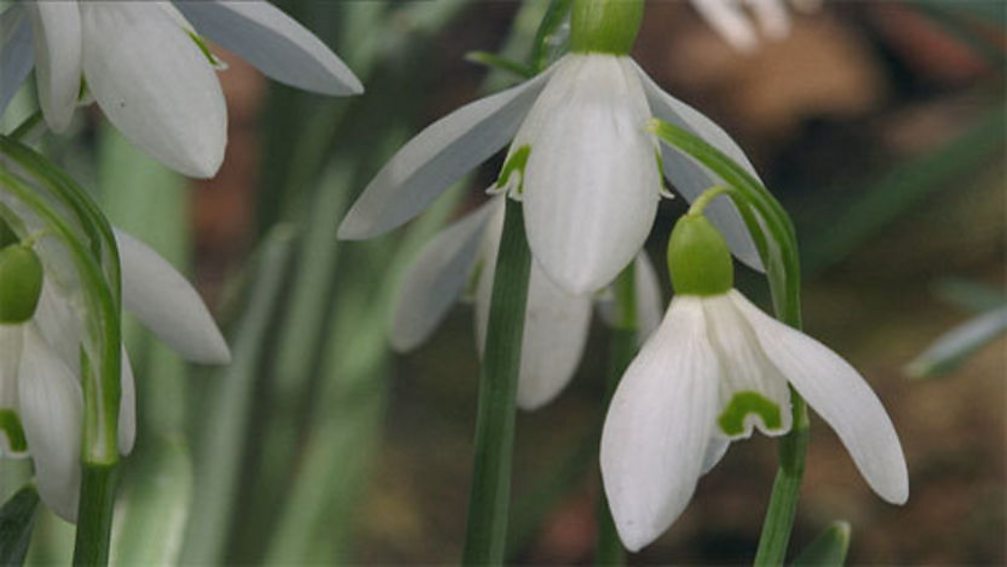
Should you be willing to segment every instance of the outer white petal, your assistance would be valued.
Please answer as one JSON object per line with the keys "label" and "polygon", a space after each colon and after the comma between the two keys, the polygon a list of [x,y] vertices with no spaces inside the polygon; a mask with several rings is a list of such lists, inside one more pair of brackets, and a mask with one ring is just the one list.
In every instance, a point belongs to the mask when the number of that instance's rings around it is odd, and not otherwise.
{"label": "outer white petal", "polygon": [[124,308],[131,312],[165,343],[190,361],[207,364],[224,364],[230,361],[229,349],[207,308],[198,294],[184,277],[147,245],[117,229],[115,233],[122,266],[122,296]]}
{"label": "outer white petal", "polygon": [[517,395],[517,405],[524,410],[534,410],[550,402],[562,391],[572,378],[580,362],[589,332],[592,300],[590,294],[580,295],[571,294],[556,286],[537,265],[533,263],[530,276],[522,349],[522,356]]}
{"label": "outer white petal", "polygon": [[504,203],[499,199],[487,204],[448,227],[431,240],[416,258],[405,275],[394,312],[390,340],[394,349],[400,352],[408,351],[418,346],[428,338],[464,290],[476,262],[483,239],[483,233],[490,215]]}
{"label": "outer white petal", "polygon": [[18,91],[31,70],[34,60],[31,25],[20,5],[16,4],[7,8],[0,16],[0,115],[4,112],[10,101]]}
{"label": "outer white petal", "polygon": [[77,2],[39,1],[23,3],[32,22],[34,45],[36,80],[39,92],[39,101],[47,123],[52,130],[62,133],[69,125],[75,108],[81,85],[81,57],[82,35],[80,12]]}
{"label": "outer white petal", "polygon": [[120,454],[127,455],[131,452],[134,446],[136,437],[136,405],[135,382],[130,360],[125,346],[121,350],[121,379],[120,383],[121,393],[120,405],[118,417],[118,428],[117,443]]}
{"label": "outer white petal", "polygon": [[206,178],[214,176],[223,160],[227,137],[227,117],[224,99],[219,82],[210,64],[191,37],[157,3],[88,1],[80,3],[83,23],[83,67],[89,89],[109,119],[133,143],[167,166],[192,177]]}
{"label": "outer white petal", "polygon": [[59,516],[71,522],[76,521],[80,473],[80,452],[82,417],[82,393],[78,380],[33,328],[29,327],[26,331],[19,384],[19,402],[21,416],[30,452],[35,463],[35,476],[41,498]]}
{"label": "outer white petal", "polygon": [[758,44],[757,34],[753,26],[742,9],[740,0],[692,0],[693,5],[697,11],[712,28],[728,43],[737,50],[744,52],[752,52]]}
{"label": "outer white petal", "polygon": [[636,294],[637,322],[639,340],[641,345],[659,325],[662,319],[662,310],[664,303],[661,288],[656,271],[646,251],[642,251],[637,257],[635,264],[635,276],[634,281]]}
{"label": "outer white petal", "polygon": [[371,238],[395,228],[414,217],[453,183],[505,146],[513,137],[525,115],[548,80],[551,71],[547,71],[538,77],[505,91],[470,103],[429,126],[400,149],[373,179],[353,206],[340,226],[339,238],[353,240]]}
{"label": "outer white petal", "polygon": [[753,330],[743,315],[738,310],[730,295],[706,297],[702,301],[708,325],[708,331],[722,370],[720,382],[720,411],[724,411],[735,395],[740,392],[756,392],[779,407],[780,424],[775,427],[767,424],[759,414],[749,413],[743,419],[743,433],[732,435],[719,431],[732,439],[749,438],[755,426],[766,435],[777,436],[787,433],[791,428],[792,414],[787,380],[765,355]]}
{"label": "outer white petal", "polygon": [[621,539],[628,549],[636,551],[653,541],[671,525],[689,503],[704,465],[704,457],[711,438],[716,411],[718,366],[716,357],[707,340],[703,310],[697,298],[679,297],[674,299],[662,324],[643,347],[624,375],[614,396],[603,429],[600,458],[605,491]]}
{"label": "outer white petal", "polygon": [[363,86],[355,75],[330,49],[308,30],[267,1],[247,1],[200,0],[175,2],[177,6],[202,34],[244,58],[268,76],[280,82],[304,89],[330,95],[346,95],[363,93]]}
{"label": "outer white petal", "polygon": [[724,437],[715,433],[711,438],[706,449],[703,461],[702,474],[706,474],[716,466],[722,460],[730,446],[731,441]]}
{"label": "outer white petal", "polygon": [[48,344],[50,348],[75,375],[79,373],[80,355],[83,333],[83,323],[79,303],[79,296],[64,293],[57,284],[52,281],[51,272],[47,270],[37,309],[33,319],[42,337]]}
{"label": "outer white petal", "polygon": [[903,504],[908,498],[908,474],[903,452],[893,425],[879,399],[859,373],[839,356],[814,339],[783,324],[763,313],[739,293],[731,291],[732,299],[751,324],[766,355],[808,402],[836,432],[849,452],[861,473],[875,492],[890,503]]}
{"label": "outer white petal", "polygon": [[[534,410],[553,400],[571,380],[581,359],[589,330],[592,300],[590,295],[576,295],[566,292],[554,284],[534,261],[531,267],[522,345],[522,356],[518,382],[517,405],[524,410]],[[475,318],[477,346],[481,355],[484,351],[497,254],[503,223],[503,207],[499,206],[486,229],[487,234],[482,247],[482,261],[476,293]]]}
{"label": "outer white petal", "polygon": [[628,58],[597,54],[567,56],[563,62],[578,65],[577,72],[558,76],[548,85],[543,99],[557,91],[565,94],[566,103],[554,108],[535,136],[525,171],[523,197],[529,243],[532,253],[548,276],[566,290],[577,294],[592,293],[606,286],[639,252],[650,231],[657,210],[660,188],[660,174],[655,162],[656,145],[645,129],[649,115],[644,94],[634,68]]}
{"label": "outer white petal", "polygon": [[[674,124],[696,134],[729,157],[758,179],[758,175],[742,149],[723,129],[698,111],[663,91],[640,67],[635,67],[643,85],[652,113],[658,118]],[[758,251],[740,215],[728,198],[721,197],[714,200],[705,211],[706,215],[722,233],[737,258],[754,269],[763,270]],[[661,145],[664,174],[690,202],[707,189],[723,182],[720,178],[665,143]]]}

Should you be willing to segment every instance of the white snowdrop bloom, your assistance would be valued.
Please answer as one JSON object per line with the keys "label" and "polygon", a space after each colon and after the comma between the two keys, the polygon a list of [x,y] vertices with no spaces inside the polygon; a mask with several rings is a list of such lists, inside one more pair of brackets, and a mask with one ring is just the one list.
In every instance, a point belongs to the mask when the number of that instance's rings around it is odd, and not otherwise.
{"label": "white snowdrop bloom", "polygon": [[[506,185],[513,197],[522,199],[530,248],[541,270],[561,288],[575,294],[592,293],[607,286],[640,251],[652,227],[662,190],[661,171],[688,200],[721,180],[667,144],[660,148],[646,124],[654,116],[697,134],[755,175],[754,168],[736,143],[716,124],[689,106],[662,91],[629,56],[604,51],[575,49],[540,75],[516,87],[476,101],[435,122],[406,144],[377,174],[343,220],[339,235],[346,240],[375,237],[409,220],[431,203],[443,190],[510,143],[507,165],[515,165],[520,181]],[[736,255],[750,266],[762,268],[757,252],[734,205],[725,200],[715,204],[708,214],[727,236]]]}
{"label": "white snowdrop bloom", "polygon": [[314,35],[267,1],[248,0],[104,1],[32,0],[13,3],[0,17],[1,113],[34,66],[40,104],[49,128],[59,133],[67,129],[84,87],[125,137],[163,164],[191,177],[206,178],[214,176],[223,159],[226,142],[227,118],[225,101],[214,69],[222,65],[205,45],[204,36],[237,53],[273,79],[297,87],[329,95],[359,94],[363,87],[347,66]]}
{"label": "white snowdrop bloom", "polygon": [[869,385],[852,366],[820,342],[766,315],[733,288],[731,260],[724,241],[708,250],[701,249],[720,238],[705,218],[688,215],[676,226],[668,253],[676,293],[663,320],[625,372],[612,400],[603,430],[600,455],[605,491],[620,537],[627,548],[635,552],[655,540],[676,520],[690,501],[700,476],[714,466],[733,441],[749,437],[755,428],[773,437],[787,433],[792,425],[789,385],[834,429],[869,486],[886,501],[900,505],[908,499],[908,475],[902,449],[890,418]]}
{"label": "white snowdrop bloom", "polygon": [[798,11],[811,12],[819,9],[823,0],[692,0],[692,5],[707,23],[732,47],[743,52],[750,53],[758,47],[760,34],[771,41],[778,41],[788,36],[791,29],[791,17],[788,11],[788,4]]}
{"label": "white snowdrop bloom", "polygon": [[[447,314],[451,306],[467,293],[475,297],[475,341],[481,353],[486,339],[490,304],[497,254],[503,227],[504,201],[501,195],[450,225],[433,238],[420,253],[405,275],[394,313],[390,337],[393,347],[400,352],[413,350],[428,338]],[[537,409],[555,398],[572,378],[581,359],[589,330],[592,304],[604,301],[603,296],[571,294],[556,286],[533,261],[529,283],[517,396],[518,406],[526,410]],[[656,274],[645,252],[636,258],[635,277],[639,334],[644,339],[660,322],[662,301]]]}
{"label": "white snowdrop bloom", "polygon": [[[73,285],[72,266],[51,239],[43,238],[34,245],[44,269],[42,288],[33,316],[21,324],[0,324],[0,444],[0,458],[32,458],[39,493],[44,502],[61,517],[73,523],[76,519],[80,484],[83,401],[80,368],[80,355],[84,340],[86,316],[82,291]],[[123,307],[132,313],[163,341],[188,360],[201,363],[224,364],[230,360],[229,349],[207,309],[197,293],[171,265],[144,244],[122,232],[115,232],[121,261]],[[118,422],[118,448],[124,456],[132,450],[136,433],[135,386],[129,361],[124,348],[122,352],[121,395]]]}

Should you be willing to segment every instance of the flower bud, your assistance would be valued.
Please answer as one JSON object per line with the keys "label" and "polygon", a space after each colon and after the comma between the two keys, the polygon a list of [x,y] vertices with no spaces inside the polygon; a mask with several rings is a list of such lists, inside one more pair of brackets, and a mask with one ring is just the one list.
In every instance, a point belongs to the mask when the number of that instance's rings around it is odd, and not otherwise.
{"label": "flower bud", "polygon": [[28,320],[34,315],[41,293],[44,274],[42,265],[38,257],[30,247],[14,243],[0,250],[0,324],[18,324]]}
{"label": "flower bud", "polygon": [[643,0],[574,0],[571,17],[571,49],[575,52],[591,52],[624,55],[628,54],[634,45],[641,25],[644,7]]}
{"label": "flower bud", "polygon": [[731,255],[725,240],[717,230],[702,214],[690,213],[680,218],[672,232],[667,253],[668,265],[673,287],[677,295],[711,296],[725,294],[733,288],[733,267]]}

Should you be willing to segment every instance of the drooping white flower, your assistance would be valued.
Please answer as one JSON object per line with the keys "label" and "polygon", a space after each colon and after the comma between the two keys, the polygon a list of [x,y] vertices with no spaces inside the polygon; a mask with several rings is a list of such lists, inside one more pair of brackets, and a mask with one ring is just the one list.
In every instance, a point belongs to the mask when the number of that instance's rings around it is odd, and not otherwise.
{"label": "drooping white flower", "polygon": [[[397,302],[390,336],[393,347],[401,353],[414,349],[430,336],[455,302],[469,291],[475,298],[475,333],[477,346],[481,352],[486,339],[490,304],[496,261],[503,225],[503,197],[496,198],[447,227],[426,245],[405,275]],[[556,286],[533,261],[529,283],[517,396],[518,406],[526,410],[537,409],[555,398],[570,381],[581,359],[589,330],[592,303],[605,301],[604,297],[591,294],[572,294]],[[644,252],[635,260],[638,334],[644,339],[660,321],[661,300],[659,285],[653,267]]]}
{"label": "drooping white flower", "polygon": [[[705,247],[715,230],[703,219],[686,217],[675,227],[668,257],[676,293],[659,328],[654,332],[628,368],[613,397],[603,429],[600,458],[606,496],[623,543],[634,552],[652,542],[674,522],[690,501],[700,476],[714,466],[733,441],[749,437],[756,428],[768,436],[787,434],[792,425],[789,385],[793,387],[836,432],[871,488],[886,501],[900,505],[908,499],[908,478],[905,460],[896,432],[879,399],[856,370],[823,344],[763,313],[732,287],[731,261],[725,245]],[[679,227],[696,229],[678,241],[683,247],[675,249]],[[688,248],[680,257],[674,254]]]}
{"label": "drooping white flower", "polygon": [[[783,39],[789,35],[791,27],[791,17],[788,12],[788,4],[801,11],[808,12],[816,10],[821,6],[822,0],[692,0],[692,4],[705,21],[730,45],[739,51],[750,53],[758,47],[760,34],[769,40],[776,41]],[[746,8],[752,12],[752,19],[746,12]]]}
{"label": "drooping white flower", "polygon": [[[435,122],[404,146],[377,174],[341,224],[340,238],[363,239],[376,236],[409,220],[431,203],[443,190],[512,141],[509,159],[518,159],[527,151],[522,183],[508,184],[514,193],[521,187],[529,244],[541,270],[560,287],[574,294],[592,293],[607,286],[640,251],[656,213],[662,187],[658,156],[666,177],[690,200],[720,180],[713,174],[667,145],[660,148],[646,127],[651,116],[671,122],[697,134],[755,174],[743,151],[721,128],[694,109],[662,91],[629,56],[592,52],[569,53],[540,75],[520,85],[472,103]],[[727,236],[736,255],[750,266],[761,267],[757,251],[732,203],[721,200],[708,213]]]}
{"label": "drooping white flower", "polygon": [[[73,271],[57,245],[49,243],[45,237],[35,245],[45,269],[42,291],[34,316],[22,324],[0,324],[0,446],[0,458],[33,458],[39,493],[44,502],[61,517],[72,522],[76,520],[80,481],[83,402],[80,369],[80,356],[85,330],[84,298],[67,275]],[[116,231],[116,241],[121,260],[123,305],[163,341],[189,361],[220,365],[229,361],[229,349],[199,295],[175,269],[146,245],[126,234]],[[119,411],[118,448],[124,456],[132,450],[136,433],[135,385],[128,356],[122,349],[121,400]]]}
{"label": "drooping white flower", "polygon": [[109,119],[130,141],[167,166],[192,177],[213,177],[222,162],[226,143],[227,116],[224,98],[214,69],[220,62],[208,51],[202,35],[241,55],[265,74],[281,82],[323,94],[344,95],[361,93],[363,87],[347,66],[314,35],[266,1],[201,0],[197,1],[70,1],[34,0],[15,3],[0,16],[0,63],[3,67],[0,101],[0,113],[34,65],[40,105],[50,128],[59,133],[68,127],[84,84]]}

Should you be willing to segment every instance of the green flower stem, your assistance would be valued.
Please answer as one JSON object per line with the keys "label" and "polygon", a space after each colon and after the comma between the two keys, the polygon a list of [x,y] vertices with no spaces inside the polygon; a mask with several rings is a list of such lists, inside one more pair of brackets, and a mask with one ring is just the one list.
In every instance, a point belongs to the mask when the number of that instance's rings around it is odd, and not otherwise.
{"label": "green flower stem", "polygon": [[118,477],[118,464],[95,464],[85,463],[83,468],[80,503],[73,561],[74,565],[107,565],[109,555],[109,539],[113,515],[115,494]]}
{"label": "green flower stem", "polygon": [[34,129],[42,123],[43,117],[42,111],[38,110],[23,121],[9,134],[9,137],[15,140],[21,140],[28,136]]}
{"label": "green flower stem", "polygon": [[[754,239],[766,268],[777,318],[795,329],[801,329],[800,288],[800,269],[795,231],[789,217],[783,208],[761,183],[727,156],[692,133],[674,125],[654,119],[649,128],[664,142],[687,154],[719,176],[730,189],[729,193]],[[795,390],[790,388],[794,427],[781,439],[779,449],[779,468],[766,514],[755,560],[756,565],[783,565],[794,521],[806,454],[809,424],[806,403]]]}
{"label": "green flower stem", "polygon": [[[635,261],[625,268],[613,284],[615,299],[615,317],[610,334],[609,356],[604,405],[607,408],[622,376],[638,350],[638,325],[636,313]],[[599,495],[597,538],[595,561],[596,565],[625,565],[626,555],[614,523],[603,488]],[[605,413],[600,414],[603,422]]]}
{"label": "green flower stem", "polygon": [[504,226],[497,258],[479,392],[473,472],[468,515],[468,524],[463,559],[465,565],[502,564],[505,552],[515,423],[515,401],[520,362],[531,256],[526,239],[522,206],[520,202],[507,199]]}

